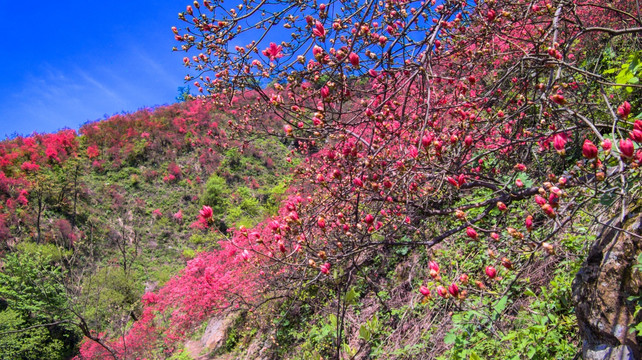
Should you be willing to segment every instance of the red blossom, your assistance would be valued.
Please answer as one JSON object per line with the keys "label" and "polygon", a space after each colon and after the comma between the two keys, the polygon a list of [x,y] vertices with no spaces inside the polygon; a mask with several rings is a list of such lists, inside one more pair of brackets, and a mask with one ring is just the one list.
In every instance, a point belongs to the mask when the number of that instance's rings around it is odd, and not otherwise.
{"label": "red blossom", "polygon": [[209,221],[213,216],[213,211],[211,207],[204,205],[200,211],[199,212],[200,218],[205,219],[203,220]]}
{"label": "red blossom", "polygon": [[632,141],[629,139],[621,139],[619,142],[620,153],[624,158],[629,159],[633,157],[634,150],[634,146]]}
{"label": "red blossom", "polygon": [[323,40],[325,39],[326,33],[325,29],[323,26],[323,24],[317,21],[313,30],[313,32],[314,36],[319,38]]}
{"label": "red blossom", "polygon": [[448,292],[454,297],[458,297],[460,293],[458,286],[454,283],[452,283],[448,288]]}
{"label": "red blossom", "polygon": [[631,106],[629,102],[628,101],[624,101],[617,109],[617,113],[620,118],[624,119],[628,118],[631,112]]}
{"label": "red blossom", "polygon": [[349,54],[348,58],[350,62],[353,67],[358,68],[360,63],[360,60],[359,55],[353,52]]}
{"label": "red blossom", "polygon": [[477,234],[476,230],[471,227],[467,227],[466,232],[467,236],[474,240],[475,240],[478,238],[478,234]]}
{"label": "red blossom", "polygon": [[642,130],[640,130],[634,129],[633,131],[629,133],[629,135],[630,139],[637,143],[642,143]]}
{"label": "red blossom", "polygon": [[485,268],[485,272],[488,277],[492,279],[493,279],[497,276],[497,272],[495,268],[492,266],[488,266]]}
{"label": "red blossom", "polygon": [[273,42],[269,43],[269,47],[262,51],[263,55],[267,56],[271,61],[283,57],[282,48],[282,46],[277,44]]}
{"label": "red blossom", "polygon": [[586,139],[585,140],[582,149],[582,155],[588,159],[593,159],[597,157],[597,148],[590,140]]}

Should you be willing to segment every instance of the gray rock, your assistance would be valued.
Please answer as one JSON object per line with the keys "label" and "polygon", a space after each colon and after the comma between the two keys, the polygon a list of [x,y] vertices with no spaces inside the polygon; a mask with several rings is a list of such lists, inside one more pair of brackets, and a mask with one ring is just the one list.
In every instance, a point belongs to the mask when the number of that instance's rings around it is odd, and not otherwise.
{"label": "gray rock", "polygon": [[636,360],[630,347],[623,345],[613,347],[604,345],[591,349],[584,349],[583,354],[584,360]]}

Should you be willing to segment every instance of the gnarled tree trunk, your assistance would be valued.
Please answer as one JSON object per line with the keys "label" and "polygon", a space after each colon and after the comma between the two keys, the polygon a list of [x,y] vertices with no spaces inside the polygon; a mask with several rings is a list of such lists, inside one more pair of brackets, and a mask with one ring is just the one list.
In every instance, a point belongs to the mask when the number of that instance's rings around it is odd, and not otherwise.
{"label": "gnarled tree trunk", "polygon": [[642,282],[642,274],[633,268],[642,249],[642,214],[638,208],[628,214],[624,222],[614,220],[607,224],[590,251],[586,261],[578,273],[573,283],[573,299],[583,341],[583,359],[611,359],[615,360],[640,359],[642,338],[630,332],[631,325],[639,323],[642,319],[642,312],[635,317],[635,303],[628,300],[630,296],[639,295]]}

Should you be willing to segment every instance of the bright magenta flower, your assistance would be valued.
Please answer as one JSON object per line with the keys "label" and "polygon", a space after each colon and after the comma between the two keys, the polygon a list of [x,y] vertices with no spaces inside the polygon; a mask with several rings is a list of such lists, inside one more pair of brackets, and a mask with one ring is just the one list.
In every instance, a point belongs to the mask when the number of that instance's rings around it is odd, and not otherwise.
{"label": "bright magenta flower", "polygon": [[330,94],[330,88],[329,90],[328,86],[324,86],[320,91],[322,98],[327,98]]}
{"label": "bright magenta flower", "polygon": [[620,151],[622,156],[625,158],[629,159],[633,157],[634,150],[634,146],[631,140],[627,139],[623,140],[621,139],[619,142]]}
{"label": "bright magenta flower", "polygon": [[618,116],[624,119],[628,118],[629,115],[631,111],[631,106],[629,102],[627,101],[626,101],[623,103],[617,108],[617,112]]}
{"label": "bright magenta flower", "polygon": [[593,159],[597,157],[597,148],[590,140],[586,139],[585,140],[582,149],[582,155],[588,159]]}
{"label": "bright magenta flower", "polygon": [[313,30],[313,32],[314,36],[315,36],[322,39],[322,40],[325,39],[326,33],[325,29],[323,26],[323,24],[317,21]]}
{"label": "bright magenta flower", "polygon": [[349,54],[348,58],[350,62],[353,67],[358,68],[359,66],[360,60],[359,55],[357,55],[357,54],[353,52]]}
{"label": "bright magenta flower", "polygon": [[524,171],[528,168],[523,164],[519,163],[514,166],[514,169],[518,171]]}
{"label": "bright magenta flower", "polygon": [[541,206],[542,206],[547,203],[547,200],[541,196],[540,195],[536,195],[535,198],[536,203]]}
{"label": "bright magenta flower", "polygon": [[213,216],[213,211],[211,207],[204,205],[202,209],[199,212],[201,218],[205,220],[208,220],[212,218]]}
{"label": "bright magenta flower", "polygon": [[478,236],[477,232],[472,228],[471,227],[467,227],[466,232],[467,236],[473,239],[474,240],[476,240]]}
{"label": "bright magenta flower", "polygon": [[497,273],[496,269],[492,266],[488,266],[485,268],[485,272],[488,277],[492,279],[493,279],[496,277]]}
{"label": "bright magenta flower", "polygon": [[434,272],[439,273],[440,267],[439,269],[438,263],[434,261],[430,261],[428,265],[429,265],[429,269],[432,271],[436,271]]}
{"label": "bright magenta flower", "polygon": [[452,283],[448,288],[448,292],[454,297],[458,297],[459,293],[460,293],[459,290],[458,286],[454,283]]}
{"label": "bright magenta flower", "polygon": [[525,225],[528,231],[531,231],[533,226],[533,217],[530,215],[526,216]]}
{"label": "bright magenta flower", "polygon": [[262,51],[263,55],[267,56],[271,61],[283,57],[282,50],[282,46],[278,45],[273,42],[271,42],[268,48]]}
{"label": "bright magenta flower", "polygon": [[320,271],[324,274],[329,274],[329,272],[331,265],[330,263],[325,263],[320,266]]}
{"label": "bright magenta flower", "polygon": [[635,142],[638,143],[642,143],[642,130],[640,130],[634,129],[633,131],[629,133],[630,138]]}
{"label": "bright magenta flower", "polygon": [[556,151],[561,155],[565,155],[565,145],[567,141],[567,137],[561,134],[556,134],[553,138],[553,146]]}

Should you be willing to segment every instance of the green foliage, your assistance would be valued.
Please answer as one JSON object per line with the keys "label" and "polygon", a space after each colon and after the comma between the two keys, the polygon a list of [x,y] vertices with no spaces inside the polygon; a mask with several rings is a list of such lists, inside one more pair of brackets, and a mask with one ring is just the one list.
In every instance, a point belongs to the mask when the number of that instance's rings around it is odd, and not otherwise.
{"label": "green foliage", "polygon": [[44,359],[65,359],[64,352],[68,352],[63,341],[53,338],[49,328],[45,326],[38,327],[23,331],[20,329],[25,329],[31,326],[27,319],[18,312],[11,309],[0,311],[0,358],[5,359],[31,359],[35,360]]}
{"label": "green foliage", "polygon": [[61,256],[50,246],[31,245],[22,245],[19,251],[8,254],[4,259],[4,267],[0,275],[0,299],[4,299],[4,307],[0,301],[0,359],[66,359],[75,351],[75,345],[79,338],[77,331],[69,322],[73,317],[69,310],[68,301],[62,282],[61,268],[51,259]]}
{"label": "green foliage", "polygon": [[[516,359],[563,359],[572,358],[578,353],[577,322],[570,299],[572,282],[581,263],[581,257],[574,257],[562,262],[548,285],[541,287],[537,293],[526,286],[526,282],[518,282],[509,294],[511,299],[518,295],[530,301],[529,306],[515,309],[507,296],[497,299],[491,296],[482,297],[477,300],[481,306],[452,315],[453,327],[445,337],[443,341],[453,347],[441,358],[456,359],[489,358]],[[576,253],[581,253],[586,243],[594,240],[593,236],[569,234],[562,241],[563,247]],[[580,233],[587,229],[577,228]],[[506,278],[510,282],[513,278]]]}
{"label": "green foliage", "polygon": [[[632,295],[627,298],[627,300],[634,303],[635,307],[634,318],[638,316],[638,315],[642,309],[642,294],[635,294],[637,295]],[[635,263],[632,268],[632,272],[638,274],[642,273],[642,253],[640,253],[637,258]],[[637,336],[640,336],[642,333],[642,322],[638,322],[640,323],[630,325],[630,333],[637,333]]]}
{"label": "green foliage", "polygon": [[128,317],[131,314],[136,313],[140,305],[139,300],[143,293],[142,285],[136,280],[142,278],[131,271],[125,272],[122,268],[115,266],[109,266],[98,269],[94,275],[85,279],[83,286],[83,297],[86,301],[87,306],[84,312],[84,317],[103,328],[114,322],[116,318]]}
{"label": "green foliage", "polygon": [[302,332],[297,335],[298,340],[302,341],[301,346],[300,344],[301,356],[297,359],[318,359],[332,356],[336,340],[337,318],[335,314],[330,314],[322,319],[317,319],[317,322],[310,325],[307,332]]}
{"label": "green foliage", "polygon": [[[609,68],[603,72],[606,75],[615,75],[615,83],[624,85],[631,84],[636,85],[640,83],[640,79],[639,78],[642,73],[642,52],[639,51],[628,54],[625,60],[620,67]],[[634,91],[634,87],[627,86],[625,88],[626,92],[630,94]]]}
{"label": "green foliage", "polygon": [[190,356],[189,352],[184,349],[182,349],[180,350],[175,352],[167,359],[170,360],[193,360],[193,358],[194,357]]}
{"label": "green foliage", "polygon": [[185,259],[189,260],[194,258],[196,254],[195,250],[190,248],[183,249],[182,254],[182,255]]}
{"label": "green foliage", "polygon": [[215,174],[212,174],[206,183],[205,187],[205,191],[203,195],[203,203],[211,207],[215,216],[219,216],[225,213],[228,205],[227,197],[229,192],[225,179]]}

